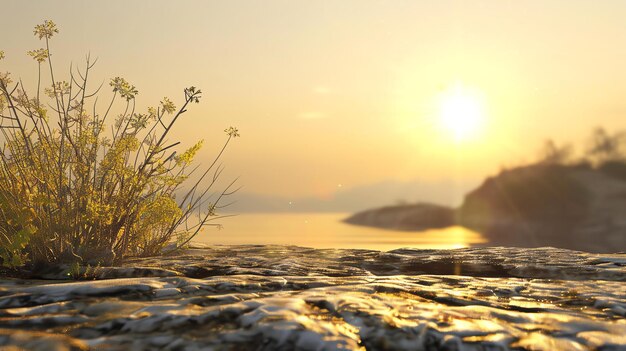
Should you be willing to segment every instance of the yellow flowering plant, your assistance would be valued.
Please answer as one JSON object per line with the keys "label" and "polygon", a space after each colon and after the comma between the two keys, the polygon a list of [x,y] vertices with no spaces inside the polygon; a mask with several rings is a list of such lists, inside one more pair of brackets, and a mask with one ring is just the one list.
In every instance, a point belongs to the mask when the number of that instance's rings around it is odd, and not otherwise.
{"label": "yellow flowering plant", "polygon": [[[28,52],[37,62],[39,69],[37,91],[31,95],[21,83],[14,83],[7,73],[0,73],[0,134],[3,140],[0,155],[0,263],[5,266],[37,265],[53,263],[111,264],[132,256],[153,255],[182,247],[214,219],[223,199],[234,192],[232,182],[219,192],[212,189],[223,168],[216,163],[232,139],[239,136],[237,128],[227,128],[225,142],[212,163],[182,192],[181,185],[199,168],[191,164],[202,145],[202,141],[179,153],[175,149],[181,143],[168,141],[172,128],[191,104],[200,102],[202,92],[195,87],[184,88],[184,99],[178,109],[170,98],[163,98],[158,107],[140,113],[135,111],[136,87],[120,77],[111,78],[112,96],[104,112],[98,113],[96,103],[100,88],[92,92],[88,84],[88,76],[94,64],[87,56],[85,68],[75,72],[71,70],[67,81],[56,80],[50,53],[50,40],[59,30],[51,20],[35,27],[35,36],[45,41],[45,48]],[[42,90],[42,66],[48,63],[50,84]],[[113,119],[112,128],[104,127],[120,102],[122,112]],[[4,58],[4,52],[0,50],[0,59]]]}

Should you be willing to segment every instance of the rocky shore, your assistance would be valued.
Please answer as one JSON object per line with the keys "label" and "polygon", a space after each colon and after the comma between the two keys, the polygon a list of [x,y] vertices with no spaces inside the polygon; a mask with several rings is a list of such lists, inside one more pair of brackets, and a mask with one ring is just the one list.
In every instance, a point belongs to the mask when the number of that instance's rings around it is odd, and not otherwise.
{"label": "rocky shore", "polygon": [[84,281],[67,280],[70,267],[56,267],[33,273],[32,279],[7,278],[0,282],[0,346],[36,350],[451,350],[626,350],[626,254],[595,254],[552,248],[521,249],[500,247],[447,250],[424,250],[400,249],[387,252],[368,250],[337,250],[279,246],[228,246],[206,247],[195,245],[185,252],[167,257],[135,259],[118,268],[100,267],[79,272]]}
{"label": "rocky shore", "polygon": [[479,187],[468,193],[459,207],[455,208],[423,203],[383,207],[359,212],[345,219],[347,223],[391,229],[415,231],[453,226],[462,226],[482,234],[488,246],[505,246],[538,247],[552,246],[594,252],[626,251],[626,163],[614,162],[594,169],[589,164],[571,165],[537,164],[504,170],[497,175],[486,179]]}

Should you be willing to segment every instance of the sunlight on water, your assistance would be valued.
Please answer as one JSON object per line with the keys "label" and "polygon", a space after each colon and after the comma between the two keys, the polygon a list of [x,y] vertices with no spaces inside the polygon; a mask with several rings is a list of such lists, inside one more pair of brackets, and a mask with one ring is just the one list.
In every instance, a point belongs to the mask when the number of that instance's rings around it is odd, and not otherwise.
{"label": "sunlight on water", "polygon": [[220,230],[207,229],[196,237],[196,241],[211,244],[264,244],[293,245],[318,248],[356,248],[382,250],[388,250],[403,247],[447,249],[464,247],[485,242],[480,234],[458,226],[440,229],[417,232],[397,231],[358,226],[347,224],[340,221],[350,215],[345,213],[299,213],[295,214],[273,213],[257,213],[253,214],[243,214],[222,220],[224,228]]}

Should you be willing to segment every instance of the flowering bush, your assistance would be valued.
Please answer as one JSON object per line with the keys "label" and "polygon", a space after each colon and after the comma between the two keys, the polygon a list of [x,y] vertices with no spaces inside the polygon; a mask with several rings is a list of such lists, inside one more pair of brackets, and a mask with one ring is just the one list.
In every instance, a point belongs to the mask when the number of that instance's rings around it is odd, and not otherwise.
{"label": "flowering bush", "polygon": [[[231,139],[239,136],[237,129],[231,127],[225,130],[228,136],[221,150],[209,167],[196,177],[185,193],[179,188],[197,168],[190,166],[203,141],[180,153],[174,151],[179,142],[169,143],[167,139],[175,123],[186,111],[190,104],[200,102],[201,91],[194,87],[184,89],[184,100],[178,109],[170,99],[164,98],[157,107],[148,108],[145,113],[135,112],[135,99],[139,90],[122,78],[116,77],[109,82],[114,94],[102,114],[97,113],[96,99],[100,88],[92,92],[88,86],[89,74],[94,65],[88,56],[84,70],[70,70],[68,81],[57,81],[51,60],[50,40],[59,30],[51,20],[35,27],[35,36],[44,41],[46,47],[28,52],[38,65],[39,72],[36,92],[30,95],[20,82],[13,82],[8,73],[0,73],[0,131],[3,141],[0,157],[0,260],[3,266],[65,262],[75,263],[110,264],[131,256],[158,254],[171,242],[173,250],[184,245],[214,219],[221,200],[232,193],[232,182],[223,191],[215,193],[211,190],[221,172],[221,167],[216,165]],[[51,83],[42,91],[42,70],[46,65]],[[113,118],[113,108],[121,98],[122,112]],[[112,128],[105,128],[107,120],[112,118]],[[6,54],[0,50],[0,61]]]}

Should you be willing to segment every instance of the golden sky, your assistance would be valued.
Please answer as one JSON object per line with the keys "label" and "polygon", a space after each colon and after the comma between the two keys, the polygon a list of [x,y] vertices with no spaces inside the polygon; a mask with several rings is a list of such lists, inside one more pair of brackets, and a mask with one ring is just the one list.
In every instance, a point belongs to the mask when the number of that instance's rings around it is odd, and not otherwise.
{"label": "golden sky", "polygon": [[[32,85],[36,65],[25,53],[42,45],[32,34],[32,27],[47,18],[56,22],[60,30],[53,42],[53,59],[58,71],[68,67],[70,61],[80,63],[87,52],[99,58],[93,84],[121,75],[139,88],[138,103],[142,106],[155,105],[164,95],[180,101],[183,88],[194,84],[205,92],[202,104],[192,107],[175,134],[189,144],[198,139],[206,139],[201,159],[208,161],[225,137],[223,129],[234,124],[242,133],[226,156],[227,177],[240,175],[244,192],[282,196],[329,196],[340,188],[349,188],[384,181],[478,179],[498,171],[502,167],[533,160],[544,139],[579,142],[598,124],[611,129],[626,128],[626,1],[545,0],[541,1],[384,1],[360,0],[298,1],[294,0],[222,1],[2,1],[0,28],[0,50],[7,52],[0,71],[10,71]],[[481,122],[470,138],[460,140],[441,123],[441,99],[460,87],[475,102],[480,100]]]}

